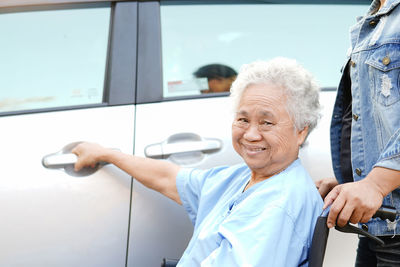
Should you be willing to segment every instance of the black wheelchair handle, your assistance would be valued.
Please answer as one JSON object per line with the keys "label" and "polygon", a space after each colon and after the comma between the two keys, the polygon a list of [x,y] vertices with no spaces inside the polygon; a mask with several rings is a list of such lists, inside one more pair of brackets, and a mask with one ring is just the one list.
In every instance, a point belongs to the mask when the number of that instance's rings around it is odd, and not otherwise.
{"label": "black wheelchair handle", "polygon": [[[342,232],[349,233],[353,233],[361,235],[373,240],[382,246],[386,245],[385,244],[383,240],[371,234],[367,231],[361,228],[351,225],[348,223],[343,227],[335,226],[335,229]],[[383,220],[387,219],[393,222],[395,221],[396,217],[396,209],[392,207],[388,206],[382,206],[373,216],[373,218],[377,218],[377,217]]]}
{"label": "black wheelchair handle", "polygon": [[384,241],[377,237],[362,229],[352,225],[348,224],[346,224],[346,225],[342,227],[339,226],[335,226],[335,229],[341,232],[348,233],[352,233],[364,236],[372,240],[373,240],[382,246],[385,244]]}
{"label": "black wheelchair handle", "polygon": [[374,214],[372,218],[377,218],[377,217],[383,220],[389,219],[388,220],[394,222],[396,218],[396,210],[394,207],[386,206],[382,206],[382,207],[378,209],[376,213]]}

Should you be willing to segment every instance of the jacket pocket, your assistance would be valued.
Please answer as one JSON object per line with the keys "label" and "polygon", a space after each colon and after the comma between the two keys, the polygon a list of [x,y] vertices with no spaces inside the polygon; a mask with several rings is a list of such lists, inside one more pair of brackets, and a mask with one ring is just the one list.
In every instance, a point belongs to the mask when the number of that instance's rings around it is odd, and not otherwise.
{"label": "jacket pocket", "polygon": [[389,106],[399,101],[400,99],[400,43],[392,43],[388,44],[385,44],[374,50],[368,55],[366,62],[369,66],[369,74],[372,92],[371,93],[375,101],[376,102],[384,106]]}

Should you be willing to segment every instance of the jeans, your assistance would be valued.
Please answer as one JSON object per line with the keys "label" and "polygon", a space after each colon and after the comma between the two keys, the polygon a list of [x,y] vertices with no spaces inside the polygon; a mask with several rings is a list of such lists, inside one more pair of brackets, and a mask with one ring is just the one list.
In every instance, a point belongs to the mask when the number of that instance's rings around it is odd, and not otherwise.
{"label": "jeans", "polygon": [[360,237],[358,246],[355,267],[389,267],[400,266],[400,236],[396,235],[395,237],[387,236],[379,237],[385,242],[385,246],[381,246],[374,241],[369,239],[365,237]]}

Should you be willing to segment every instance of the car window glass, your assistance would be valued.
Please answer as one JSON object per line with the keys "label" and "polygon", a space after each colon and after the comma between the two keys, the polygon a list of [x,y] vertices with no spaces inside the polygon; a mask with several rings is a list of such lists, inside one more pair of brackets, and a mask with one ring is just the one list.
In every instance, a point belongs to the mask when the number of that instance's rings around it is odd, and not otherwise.
{"label": "car window glass", "polygon": [[111,7],[109,3],[95,4],[61,9],[48,8],[40,10],[5,12],[0,12],[0,35],[4,37],[0,43],[0,112],[55,107],[102,103],[107,51],[110,19]]}
{"label": "car window glass", "polygon": [[[305,4],[301,5],[273,4],[174,5],[161,2],[162,44],[163,58],[163,91],[164,97],[191,95],[197,95],[210,92],[211,87],[227,88],[235,76],[226,73],[228,67],[238,72],[241,65],[256,60],[264,60],[278,56],[295,58],[315,75],[322,87],[336,87],[340,77],[340,70],[345,61],[345,57],[349,44],[348,28],[356,22],[355,18],[365,13],[367,9],[367,5],[317,5]],[[210,64],[218,66],[207,74],[215,76],[195,75],[201,67],[210,67]],[[224,76],[213,79],[225,71]]]}

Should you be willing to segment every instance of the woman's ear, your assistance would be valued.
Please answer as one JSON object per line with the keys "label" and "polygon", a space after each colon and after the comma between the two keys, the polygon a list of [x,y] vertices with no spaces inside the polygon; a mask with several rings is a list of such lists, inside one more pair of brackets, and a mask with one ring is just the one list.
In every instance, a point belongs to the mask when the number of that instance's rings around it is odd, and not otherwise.
{"label": "woman's ear", "polygon": [[298,137],[298,146],[301,146],[304,142],[308,134],[309,127],[307,126],[305,126],[301,131],[300,129],[297,133],[298,135],[297,139]]}

